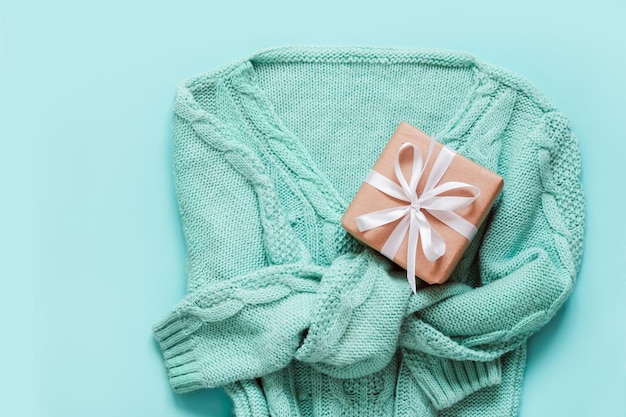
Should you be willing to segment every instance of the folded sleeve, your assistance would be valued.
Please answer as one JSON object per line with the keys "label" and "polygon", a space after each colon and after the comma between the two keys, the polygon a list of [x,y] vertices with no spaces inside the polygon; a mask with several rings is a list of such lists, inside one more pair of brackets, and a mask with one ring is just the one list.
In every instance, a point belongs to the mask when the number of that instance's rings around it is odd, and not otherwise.
{"label": "folded sleeve", "polygon": [[412,349],[439,357],[462,361],[492,361],[522,344],[553,317],[572,291],[581,259],[584,217],[584,202],[581,183],[580,158],[577,139],[571,132],[567,119],[557,111],[544,114],[538,126],[530,132],[528,140],[521,141],[511,155],[500,207],[495,211],[483,240],[478,257],[483,286],[446,297],[417,311],[405,320],[401,345]]}
{"label": "folded sleeve", "polygon": [[294,354],[295,359],[305,362],[318,371],[336,378],[357,378],[372,374],[382,369],[389,363],[396,352],[402,324],[405,317],[411,291],[405,276],[405,272],[395,267],[389,260],[379,253],[369,248],[364,248],[361,252],[344,254],[336,258],[322,276],[315,301],[311,311],[311,322],[302,344]]}

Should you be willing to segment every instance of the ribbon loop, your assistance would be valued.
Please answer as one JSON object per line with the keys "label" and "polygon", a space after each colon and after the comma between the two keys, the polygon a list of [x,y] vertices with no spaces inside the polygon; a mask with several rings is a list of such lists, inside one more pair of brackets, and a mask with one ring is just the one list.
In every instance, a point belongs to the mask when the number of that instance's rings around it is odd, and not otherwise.
{"label": "ribbon loop", "polygon": [[[362,232],[402,219],[390,234],[380,252],[392,261],[408,232],[409,235],[407,253],[407,279],[414,293],[416,292],[415,275],[415,260],[418,242],[420,240],[423,253],[430,262],[434,262],[446,253],[446,243],[424,214],[423,209],[434,217],[469,240],[476,234],[476,227],[453,211],[469,206],[480,196],[480,188],[464,182],[452,181],[437,185],[449,167],[456,153],[447,147],[442,147],[427,178],[422,194],[418,195],[416,189],[434,149],[435,140],[431,137],[429,148],[425,160],[417,146],[410,142],[402,144],[395,155],[394,170],[400,185],[376,171],[370,170],[364,181],[386,194],[408,203],[401,205],[364,214],[355,218],[357,227]],[[400,156],[410,148],[413,152],[410,178],[407,182],[400,165]],[[440,195],[451,191],[467,191],[471,196],[447,195]]]}

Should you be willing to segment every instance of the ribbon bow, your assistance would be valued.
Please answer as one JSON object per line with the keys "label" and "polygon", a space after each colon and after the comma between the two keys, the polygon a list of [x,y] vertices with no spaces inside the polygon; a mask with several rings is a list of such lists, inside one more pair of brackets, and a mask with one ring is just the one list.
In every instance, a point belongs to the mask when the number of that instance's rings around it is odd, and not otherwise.
{"label": "ribbon bow", "polygon": [[[417,195],[416,188],[431,155],[435,142],[432,137],[426,159],[422,162],[422,154],[417,146],[409,142],[404,143],[395,154],[394,169],[401,186],[372,169],[364,180],[386,194],[409,203],[369,213],[356,217],[357,228],[362,232],[403,218],[389,236],[381,250],[383,255],[392,260],[399,248],[407,232],[409,236],[407,254],[407,279],[414,293],[416,292],[415,273],[415,258],[417,251],[418,236],[421,237],[422,249],[427,259],[432,263],[445,254],[446,247],[445,242],[432,226],[422,210],[426,210],[433,216],[469,240],[473,238],[477,230],[475,226],[453,211],[466,207],[477,199],[481,191],[476,186],[462,182],[452,181],[435,186],[446,172],[456,152],[443,145],[433,165],[421,195]],[[413,148],[413,160],[410,180],[408,184],[401,169],[400,162],[400,155],[409,148]],[[445,192],[464,189],[469,191],[473,196],[439,196]]]}

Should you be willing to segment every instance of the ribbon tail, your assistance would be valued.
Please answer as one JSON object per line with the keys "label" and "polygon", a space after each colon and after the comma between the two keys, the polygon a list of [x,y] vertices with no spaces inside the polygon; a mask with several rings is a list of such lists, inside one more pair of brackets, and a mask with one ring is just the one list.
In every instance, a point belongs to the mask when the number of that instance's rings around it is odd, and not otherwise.
{"label": "ribbon tail", "polygon": [[415,261],[417,252],[417,248],[419,233],[420,228],[415,216],[412,212],[410,218],[409,236],[407,254],[407,279],[412,290],[415,294],[417,291],[417,281],[415,271]]}
{"label": "ribbon tail", "polygon": [[424,253],[426,257],[430,262],[434,262],[445,254],[446,248],[445,242],[436,230],[435,230],[422,212],[418,212],[416,218],[419,224],[422,247]]}
{"label": "ribbon tail", "polygon": [[405,215],[403,219],[397,225],[389,236],[385,243],[381,249],[381,253],[392,261],[398,250],[409,228],[409,216]]}

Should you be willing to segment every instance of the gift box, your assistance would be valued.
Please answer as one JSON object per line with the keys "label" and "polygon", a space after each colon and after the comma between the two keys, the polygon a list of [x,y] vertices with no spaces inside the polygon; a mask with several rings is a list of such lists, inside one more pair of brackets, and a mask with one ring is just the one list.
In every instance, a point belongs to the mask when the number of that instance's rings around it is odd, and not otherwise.
{"label": "gift box", "polygon": [[433,139],[413,125],[403,121],[398,126],[367,176],[342,217],[341,224],[351,235],[366,245],[380,252],[407,271],[407,278],[413,291],[417,288],[416,277],[430,284],[443,283],[448,279],[501,191],[504,183],[501,177]]}

